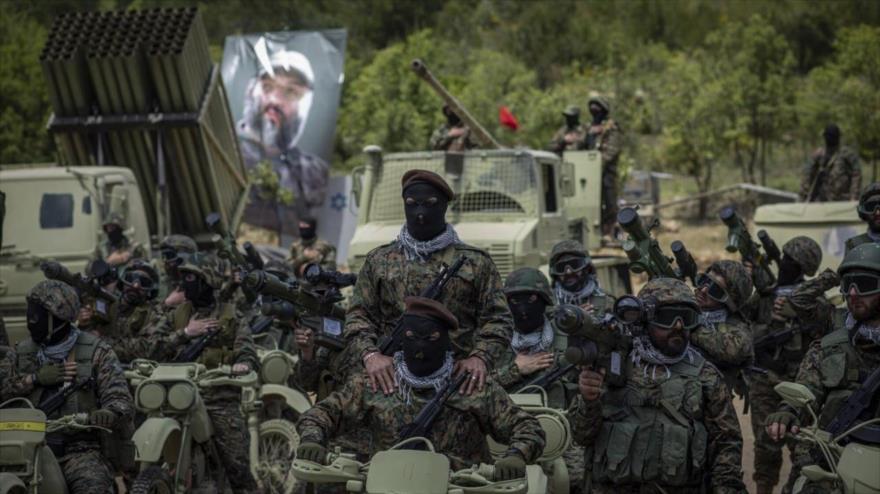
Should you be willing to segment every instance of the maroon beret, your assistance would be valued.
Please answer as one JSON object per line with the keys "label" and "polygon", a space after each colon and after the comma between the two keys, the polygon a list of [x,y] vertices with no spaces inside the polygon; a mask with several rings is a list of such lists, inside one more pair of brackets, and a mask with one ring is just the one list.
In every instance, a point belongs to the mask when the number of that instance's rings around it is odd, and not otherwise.
{"label": "maroon beret", "polygon": [[406,308],[404,315],[422,317],[435,320],[444,325],[450,331],[456,331],[459,327],[457,318],[441,303],[432,299],[416,296],[409,296],[404,299]]}
{"label": "maroon beret", "polygon": [[434,187],[443,193],[450,202],[454,197],[454,192],[443,178],[438,174],[432,171],[417,169],[406,171],[402,177],[401,182],[403,191],[410,186],[419,183],[425,183]]}

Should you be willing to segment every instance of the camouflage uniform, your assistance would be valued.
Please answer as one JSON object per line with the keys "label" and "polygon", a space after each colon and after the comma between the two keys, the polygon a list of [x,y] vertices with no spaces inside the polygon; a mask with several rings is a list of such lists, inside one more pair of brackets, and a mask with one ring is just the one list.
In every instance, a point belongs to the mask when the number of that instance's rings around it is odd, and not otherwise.
{"label": "camouflage uniform", "polygon": [[[191,319],[217,319],[219,323],[218,332],[195,361],[211,369],[223,365],[248,364],[252,370],[259,371],[259,361],[249,328],[232,303],[216,302],[210,307],[196,307],[188,300],[165,314],[150,331],[150,339],[155,358],[161,361],[172,361],[190,341],[184,330]],[[214,436],[227,476],[236,492],[254,492],[257,487],[249,466],[249,433],[245,419],[240,408],[241,392],[238,388],[218,386],[201,394],[214,427]],[[216,292],[220,282],[214,261],[204,254],[191,255],[179,269],[183,272],[194,272],[203,277]]]}
{"label": "camouflage uniform", "polygon": [[[623,146],[623,140],[622,131],[618,124],[611,118],[607,118],[599,124],[590,125],[585,138],[580,149],[599,150],[602,156],[602,202],[603,206],[602,217],[603,233],[608,234],[616,222],[618,189],[618,174],[617,170],[619,157]],[[602,97],[590,98],[589,103],[596,103],[610,113],[610,102]]]}
{"label": "camouflage uniform", "polygon": [[[160,245],[161,250],[172,249],[179,255],[185,255],[192,254],[198,251],[197,243],[190,237],[178,234],[172,234],[164,238]],[[164,300],[168,295],[177,289],[179,282],[179,278],[166,271],[163,266],[160,279],[160,291],[158,296],[160,300]]]}
{"label": "camouflage uniform", "polygon": [[[548,149],[553,152],[561,155],[566,150],[574,150],[581,146],[586,137],[586,129],[582,124],[578,123],[574,128],[570,128],[567,124],[560,127],[551,140]],[[580,109],[571,105],[563,112],[563,116],[577,118],[580,116]],[[576,138],[571,142],[566,142],[565,137],[570,134],[574,134]]]}
{"label": "camouflage uniform", "polygon": [[[599,400],[587,402],[579,394],[568,413],[575,441],[586,448],[587,479],[586,491],[594,493],[627,493],[638,494],[652,492],[701,493],[709,489],[716,493],[745,493],[741,470],[742,438],[737,417],[732,405],[729,392],[719,371],[697,352],[693,352],[693,359],[686,358],[668,367],[669,373],[648,371],[632,359],[625,359],[627,380],[625,386],[617,387],[606,386]],[[667,277],[649,281],[639,297],[653,296],[659,305],[684,303],[696,307],[694,296],[684,283]]]}
{"label": "camouflage uniform", "polygon": [[378,350],[377,343],[380,337],[390,334],[397,320],[404,313],[404,297],[419,294],[432,282],[443,263],[451,266],[461,255],[466,258],[464,265],[447,285],[439,300],[458,317],[460,328],[451,334],[456,360],[476,356],[482,359],[491,371],[494,364],[508,348],[512,321],[501,287],[500,277],[494,263],[485,251],[462,244],[454,244],[434,253],[424,262],[408,261],[396,241],[376,248],[369,253],[357,279],[347,313],[344,336],[356,368],[361,366],[360,359],[369,352]]}
{"label": "camouflage uniform", "polygon": [[750,364],[753,359],[752,336],[748,321],[743,318],[740,309],[748,299],[752,291],[752,282],[744,266],[740,263],[728,260],[714,262],[707,271],[717,273],[723,277],[728,287],[727,291],[729,298],[726,319],[721,322],[705,325],[691,332],[691,341],[704,355],[708,360],[722,371],[729,388],[736,388],[740,394],[747,392],[740,374],[746,365]]}
{"label": "camouflage uniform", "polygon": [[[72,395],[62,407],[48,418],[52,419],[75,413],[89,413],[98,409],[109,410],[115,414],[115,428],[132,419],[134,409],[133,400],[118,360],[111,347],[105,342],[86,332],[80,332],[67,358],[77,362],[77,381],[94,377],[96,385],[83,389]],[[113,475],[107,460],[101,453],[100,435],[90,432],[69,432],[47,433],[47,441],[59,460],[69,489],[73,493],[113,492],[114,487]],[[17,344],[15,354],[15,378],[2,389],[4,395],[25,396],[36,404],[45,398],[45,393],[55,394],[59,387],[45,388],[33,379],[26,379],[38,371],[41,365],[38,356],[40,346],[29,338]],[[58,281],[44,280],[32,289],[27,298],[36,298],[57,318],[73,322],[79,309],[79,301],[74,289]]]}
{"label": "camouflage uniform", "polygon": [[[614,297],[605,293],[598,285],[598,279],[596,289],[587,296],[582,297],[577,300],[576,304],[582,307],[591,306],[593,311],[602,313],[611,311],[615,302]],[[568,255],[575,255],[584,256],[590,264],[592,260],[588,252],[580,242],[575,240],[563,240],[554,245],[551,252],[549,263],[551,267],[562,257]],[[552,287],[555,291],[561,288],[557,279],[553,276]],[[558,299],[557,302],[561,303]]]}
{"label": "camouflage uniform", "polygon": [[[871,242],[880,243],[880,235],[873,233],[869,227],[868,231],[851,238],[846,241],[845,246],[845,251],[848,252],[857,246],[862,244]],[[880,194],[880,182],[873,182],[863,191],[858,202],[860,207],[871,198]],[[859,211],[860,218],[867,223],[872,219]]]}
{"label": "camouflage uniform", "polygon": [[[448,456],[453,470],[466,468],[476,463],[491,463],[487,442],[483,438],[488,434],[501,443],[516,449],[528,463],[532,463],[540,456],[545,443],[544,433],[538,421],[513,403],[503,389],[489,380],[483,390],[467,396],[456,393],[449,399],[435,421],[428,437],[433,443],[437,451]],[[336,391],[303,414],[296,426],[302,441],[324,444],[347,422],[371,431],[372,437],[369,454],[390,448],[399,441],[398,430],[412,422],[417,414],[433,396],[434,391],[413,389],[410,404],[399,392],[385,396],[381,391],[372,392],[364,374],[352,377],[343,389]]]}
{"label": "camouflage uniform", "polygon": [[333,271],[337,270],[336,261],[336,248],[330,243],[316,237],[312,239],[308,240],[299,239],[291,244],[289,262],[294,266],[296,271],[303,265],[309,263],[318,263],[324,270]]}
{"label": "camouflage uniform", "polygon": [[[129,259],[140,258],[144,258],[148,257],[145,247],[141,244],[137,242],[131,242],[124,234],[120,242],[114,243],[108,239],[104,243],[102,249],[102,258],[106,258],[112,254],[126,251],[129,255]],[[116,224],[123,231],[127,228],[124,218],[118,213],[111,213],[104,224]]]}
{"label": "camouflage uniform", "polygon": [[[761,297],[761,306],[766,307],[753,322],[753,335],[755,340],[788,329],[797,330],[788,341],[773,348],[755,349],[755,365],[766,370],[768,374],[752,373],[750,383],[751,421],[755,439],[754,479],[760,492],[770,492],[779,480],[779,470],[782,463],[781,444],[770,439],[765,432],[765,419],[779,408],[781,400],[773,388],[780,382],[794,380],[800,363],[811,341],[821,336],[821,328],[816,328],[812,320],[799,320],[794,312],[786,314],[786,321],[776,321],[772,319],[772,306],[777,297],[786,298],[797,289],[799,284],[779,288]],[[822,251],[818,244],[808,237],[799,236],[787,241],[782,250],[784,255],[798,262],[803,274],[813,277],[821,262]],[[828,304],[823,295],[818,295],[814,304]]]}
{"label": "camouflage uniform", "polygon": [[861,189],[861,171],[858,155],[848,147],[839,145],[836,149],[829,150],[823,147],[816,150],[811,157],[804,169],[799,197],[800,201],[820,202],[857,200]]}
{"label": "camouflage uniform", "polygon": [[448,134],[452,128],[449,124],[444,122],[441,126],[436,129],[431,136],[430,141],[430,147],[434,150],[459,152],[478,147],[476,142],[472,138],[470,129],[462,124],[455,127],[462,127],[466,130],[461,136],[451,138]]}

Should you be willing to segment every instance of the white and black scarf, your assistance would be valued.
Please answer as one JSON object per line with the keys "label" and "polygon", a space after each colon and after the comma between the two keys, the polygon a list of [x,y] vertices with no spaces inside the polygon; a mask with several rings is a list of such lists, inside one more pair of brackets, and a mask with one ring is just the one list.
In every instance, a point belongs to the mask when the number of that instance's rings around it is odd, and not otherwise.
{"label": "white and black scarf", "polygon": [[399,351],[394,354],[393,360],[398,386],[399,393],[404,397],[406,404],[411,404],[411,399],[412,389],[433,389],[439,393],[450,381],[454,363],[453,352],[447,352],[445,361],[441,367],[430,375],[424,376],[416,376],[409,370],[404,359],[403,351]]}
{"label": "white and black scarf", "polygon": [[722,307],[722,308],[711,310],[702,311],[703,326],[712,331],[716,330],[718,324],[724,323],[727,319],[729,314],[728,309]]}
{"label": "white and black scarf", "polygon": [[558,304],[580,305],[582,301],[594,295],[601,295],[602,293],[601,289],[599,289],[598,284],[594,275],[590,275],[587,279],[585,286],[578,290],[573,292],[565,289],[561,283],[556,283],[554,289]]}
{"label": "white and black scarf", "polygon": [[643,376],[647,377],[649,368],[651,371],[651,379],[656,381],[656,372],[658,368],[662,368],[667,378],[671,377],[671,373],[669,367],[680,362],[686,358],[692,364],[699,352],[688,343],[685,349],[679,356],[671,357],[663,353],[655,347],[647,336],[641,336],[633,339],[633,348],[631,352],[631,359],[634,365],[643,369]]}
{"label": "white and black scarf", "polygon": [[49,346],[40,345],[37,354],[37,358],[41,366],[49,362],[60,362],[65,361],[71,350],[79,337],[80,331],[77,327],[72,326],[68,336],[60,342]]}
{"label": "white and black scarf", "polygon": [[855,339],[859,337],[872,342],[877,345],[880,345],[880,326],[870,325],[855,320],[851,313],[848,312],[845,324],[847,331],[851,331],[858,324],[858,328],[853,336],[852,342],[855,346]]}
{"label": "white and black scarf", "polygon": [[545,322],[542,330],[524,334],[514,329],[511,341],[511,346],[516,353],[536,354],[547,351],[552,347],[554,338],[554,331],[550,322],[545,319]]}
{"label": "white and black scarf", "polygon": [[432,239],[425,241],[420,241],[411,236],[409,232],[406,224],[403,225],[397,238],[400,250],[404,253],[406,259],[412,261],[425,262],[433,253],[444,249],[449,246],[462,243],[451,224],[447,223],[445,231],[438,235]]}

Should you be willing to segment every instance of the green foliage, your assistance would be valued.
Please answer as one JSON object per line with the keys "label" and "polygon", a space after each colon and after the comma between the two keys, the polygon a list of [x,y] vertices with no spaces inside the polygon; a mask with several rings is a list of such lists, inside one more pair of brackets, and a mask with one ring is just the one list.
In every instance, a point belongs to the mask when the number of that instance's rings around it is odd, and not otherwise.
{"label": "green foliage", "polygon": [[248,172],[250,179],[260,198],[267,201],[271,201],[283,205],[293,205],[295,197],[292,191],[286,188],[280,188],[280,176],[274,169],[271,163],[262,160],[258,165]]}

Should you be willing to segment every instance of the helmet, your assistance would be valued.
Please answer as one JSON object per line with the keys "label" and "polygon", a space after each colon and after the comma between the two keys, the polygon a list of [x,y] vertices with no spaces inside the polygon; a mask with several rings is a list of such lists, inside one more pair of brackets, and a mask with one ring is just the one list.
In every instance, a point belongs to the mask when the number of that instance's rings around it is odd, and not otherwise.
{"label": "helmet", "polygon": [[56,318],[66,321],[76,321],[81,304],[78,294],[74,288],[58,280],[42,280],[29,291],[27,295],[27,299],[38,303],[47,309]]}
{"label": "helmet", "polygon": [[573,105],[569,105],[562,113],[566,116],[575,117],[579,117],[581,112],[579,107]]}
{"label": "helmet", "polygon": [[130,285],[126,275],[131,272],[144,272],[152,281],[152,285],[149,287],[141,287],[146,290],[149,301],[158,295],[160,278],[158,273],[154,267],[147,261],[143,259],[135,259],[130,261],[123,270],[119,278],[123,285]]}
{"label": "helmet", "polygon": [[721,260],[713,263],[707,271],[714,272],[722,276],[726,282],[729,299],[728,305],[731,310],[736,311],[743,307],[753,291],[753,286],[752,281],[745,267],[739,262],[731,260]]}
{"label": "helmet", "polygon": [[880,182],[873,182],[862,192],[857,209],[860,218],[864,221],[870,221],[870,217],[871,213],[863,211],[864,204],[872,197],[880,194]]}
{"label": "helmet", "polygon": [[588,105],[594,103],[598,105],[603,108],[606,112],[610,113],[611,107],[609,100],[602,96],[597,95],[590,97],[588,101]]}
{"label": "helmet", "polygon": [[844,258],[838,269],[838,274],[843,275],[845,272],[858,269],[880,272],[880,244],[873,242],[858,245],[845,254]]}
{"label": "helmet", "polygon": [[111,212],[107,217],[103,223],[103,225],[115,224],[118,225],[121,230],[125,230],[127,226],[124,217],[120,213],[116,212]]}
{"label": "helmet", "polygon": [[805,236],[797,236],[785,243],[782,248],[782,253],[796,262],[807,276],[813,276],[818,269],[822,259],[822,251],[817,242],[810,238]]}
{"label": "helmet", "polygon": [[177,268],[181,273],[190,272],[195,273],[201,276],[210,287],[217,289],[222,283],[221,276],[217,269],[217,260],[210,255],[199,252],[185,256],[182,264]]}
{"label": "helmet", "polygon": [[197,243],[189,236],[177,234],[173,234],[165,237],[161,243],[160,248],[163,249],[168,248],[173,249],[179,252],[194,253],[198,251]]}
{"label": "helmet", "polygon": [[542,297],[549,306],[555,303],[553,294],[550,288],[550,284],[546,276],[540,271],[534,268],[525,267],[516,270],[509,274],[504,283],[503,291],[505,295],[511,295],[517,293],[536,293]]}
{"label": "helmet", "polygon": [[554,245],[551,251],[549,263],[552,267],[563,255],[573,255],[585,257],[588,263],[592,262],[589,254],[581,243],[575,240],[563,240]]}
{"label": "helmet", "polygon": [[643,300],[650,298],[658,306],[677,304],[682,304],[690,306],[699,311],[699,308],[694,293],[684,282],[675,278],[653,278],[639,292],[638,297]]}

